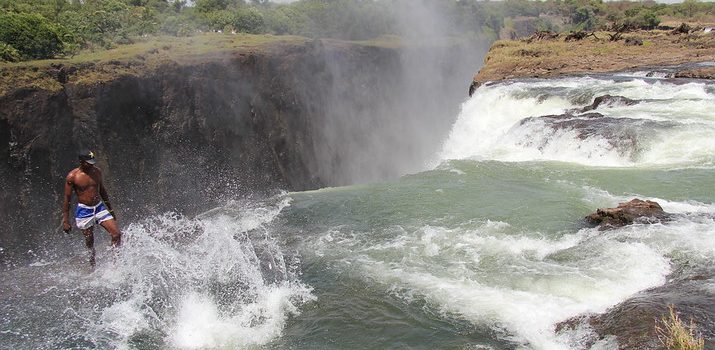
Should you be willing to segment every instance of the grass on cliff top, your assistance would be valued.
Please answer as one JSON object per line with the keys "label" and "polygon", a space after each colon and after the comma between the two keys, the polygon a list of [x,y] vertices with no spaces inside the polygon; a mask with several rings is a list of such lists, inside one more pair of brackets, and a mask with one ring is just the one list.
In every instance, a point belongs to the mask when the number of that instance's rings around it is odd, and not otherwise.
{"label": "grass on cliff top", "polygon": [[82,73],[68,75],[68,81],[80,83],[97,83],[107,81],[123,75],[139,75],[166,62],[191,63],[206,57],[227,57],[232,53],[256,53],[267,49],[274,44],[301,44],[309,40],[302,37],[288,36],[206,33],[190,37],[176,37],[166,36],[139,38],[132,44],[118,46],[109,50],[84,51],[72,57],[57,59],[28,61],[15,63],[0,63],[0,97],[14,89],[26,87],[57,91],[62,88],[51,68],[60,66],[75,67]]}
{"label": "grass on cliff top", "polygon": [[[484,66],[474,79],[479,82],[524,77],[547,77],[565,74],[617,71],[646,66],[671,65],[689,62],[711,60],[715,55],[715,34],[706,34],[674,35],[667,31],[654,30],[625,33],[622,40],[610,41],[608,36],[614,32],[598,32],[593,36],[577,41],[564,41],[565,35],[561,34],[558,38],[531,41],[523,40],[501,40],[494,43],[485,58]],[[624,39],[637,39],[642,41],[642,45],[628,45]]]}
{"label": "grass on cliff top", "polygon": [[[35,88],[58,92],[63,87],[57,78],[58,66],[76,67],[79,72],[68,75],[68,81],[81,84],[89,84],[105,82],[124,75],[140,75],[168,62],[185,63],[196,63],[211,59],[229,58],[233,55],[240,54],[262,53],[274,47],[284,45],[301,45],[312,40],[304,37],[267,35],[206,33],[188,37],[159,36],[155,37],[137,38],[133,44],[119,46],[107,50],[85,51],[71,57],[58,59],[30,61],[14,63],[0,63],[0,97],[17,88]],[[342,42],[346,44],[390,48],[398,47],[403,44],[397,36],[383,36],[371,40]],[[337,43],[342,41],[338,40],[329,40]]]}
{"label": "grass on cliff top", "polygon": [[54,64],[66,64],[99,63],[117,60],[121,61],[138,58],[142,59],[153,58],[157,55],[162,58],[181,59],[213,53],[240,51],[263,48],[266,44],[285,42],[285,43],[302,43],[308,39],[295,36],[284,36],[241,34],[205,33],[189,37],[155,36],[135,39],[134,44],[122,45],[106,50],[84,51],[72,57],[46,60],[38,60],[13,63],[0,63],[0,67],[44,67]]}

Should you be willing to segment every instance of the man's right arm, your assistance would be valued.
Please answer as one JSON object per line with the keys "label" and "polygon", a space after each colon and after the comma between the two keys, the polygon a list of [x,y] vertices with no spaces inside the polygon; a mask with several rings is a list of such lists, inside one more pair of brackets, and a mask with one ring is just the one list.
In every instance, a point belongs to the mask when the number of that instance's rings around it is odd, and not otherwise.
{"label": "man's right arm", "polygon": [[72,193],[73,188],[72,187],[73,182],[74,172],[70,172],[66,178],[64,189],[64,198],[62,210],[62,221],[63,231],[67,233],[71,230],[71,226],[69,223],[69,212]]}

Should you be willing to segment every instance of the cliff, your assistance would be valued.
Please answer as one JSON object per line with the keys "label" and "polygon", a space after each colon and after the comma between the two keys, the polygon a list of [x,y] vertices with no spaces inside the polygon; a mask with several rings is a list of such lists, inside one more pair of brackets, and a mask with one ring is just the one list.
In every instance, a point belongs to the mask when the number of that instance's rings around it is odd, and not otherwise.
{"label": "cliff", "polygon": [[[0,241],[5,248],[21,244],[31,247],[43,241],[42,235],[58,229],[64,176],[77,165],[76,154],[79,147],[95,150],[111,197],[122,222],[169,210],[195,214],[226,200],[281,190],[300,190],[392,178],[420,168],[448,131],[463,96],[464,76],[474,67],[456,68],[454,57],[473,57],[457,46],[436,50],[429,48],[406,48],[391,40],[379,42],[347,42],[287,37],[263,38],[215,35],[212,40],[201,37],[120,49],[104,57],[1,66],[0,81],[0,206]],[[432,72],[427,75],[416,73],[415,65],[424,65],[420,72]]]}
{"label": "cliff", "polygon": [[[521,40],[501,40],[494,43],[485,58],[484,65],[474,77],[471,90],[486,82],[528,77],[545,78],[565,75],[620,71],[641,68],[678,65],[695,62],[712,61],[715,56],[715,33],[701,28],[685,32],[658,30],[622,33],[619,40],[611,40],[616,32],[597,32],[579,40],[567,39],[567,34],[539,33]],[[698,67],[682,70],[676,74],[683,77],[712,79],[715,75],[715,67]]]}

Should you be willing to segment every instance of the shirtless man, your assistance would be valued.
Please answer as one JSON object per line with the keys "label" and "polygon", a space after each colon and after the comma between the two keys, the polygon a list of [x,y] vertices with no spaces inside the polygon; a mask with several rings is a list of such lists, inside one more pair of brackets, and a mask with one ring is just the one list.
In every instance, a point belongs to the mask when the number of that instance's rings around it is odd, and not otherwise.
{"label": "shirtless man", "polygon": [[78,202],[75,214],[75,224],[82,232],[85,238],[85,243],[90,255],[90,264],[94,267],[95,255],[93,229],[94,224],[98,223],[110,233],[112,246],[117,247],[121,244],[121,233],[118,228],[106,190],[102,182],[102,174],[99,168],[95,167],[96,160],[92,151],[82,151],[79,155],[80,166],[72,170],[67,174],[64,190],[64,200],[62,209],[63,217],[63,231],[68,234],[71,229],[69,218],[69,210],[73,190],[77,194]]}

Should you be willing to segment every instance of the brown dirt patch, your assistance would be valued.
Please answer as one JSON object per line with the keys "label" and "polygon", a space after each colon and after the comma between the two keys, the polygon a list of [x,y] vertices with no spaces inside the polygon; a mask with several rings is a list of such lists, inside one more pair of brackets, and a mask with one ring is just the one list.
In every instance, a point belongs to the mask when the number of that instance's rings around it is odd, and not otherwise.
{"label": "brown dirt patch", "polygon": [[[597,72],[612,72],[642,67],[663,66],[715,60],[715,31],[708,33],[702,32],[674,35],[668,31],[654,30],[633,32],[623,34],[623,39],[618,41],[608,41],[608,32],[597,32],[595,37],[589,37],[583,40],[566,42],[564,33],[553,39],[536,40],[531,42],[524,40],[501,40],[494,43],[485,59],[484,65],[474,78],[475,82],[480,84],[489,81],[526,77],[551,77],[563,75]],[[715,69],[700,69],[689,73],[691,77],[712,78],[715,74]],[[637,39],[642,41],[643,45],[627,45],[625,39]]]}

